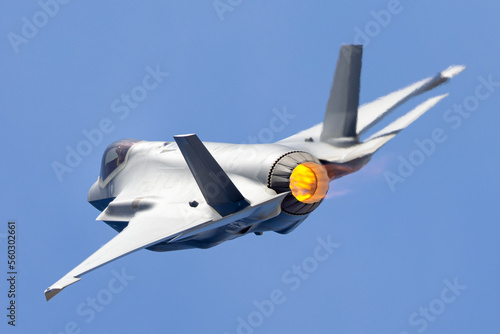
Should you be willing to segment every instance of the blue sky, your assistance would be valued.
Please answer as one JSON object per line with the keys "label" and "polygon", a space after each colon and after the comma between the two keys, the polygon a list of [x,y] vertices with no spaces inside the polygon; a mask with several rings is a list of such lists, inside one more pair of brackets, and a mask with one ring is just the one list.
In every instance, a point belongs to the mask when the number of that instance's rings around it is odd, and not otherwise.
{"label": "blue sky", "polygon": [[[198,333],[485,333],[499,328],[500,292],[497,288],[500,261],[498,198],[498,138],[500,90],[498,1],[340,1],[324,2],[219,0],[194,2],[169,1],[59,1],[4,2],[0,6],[0,96],[2,144],[0,247],[0,309],[7,311],[7,221],[17,221],[18,263],[17,327],[11,327],[2,313],[1,333],[135,333],[139,332]],[[42,292],[116,234],[104,223],[94,221],[99,212],[86,202],[87,191],[98,177],[101,155],[108,144],[119,139],[172,140],[172,135],[196,132],[202,140],[240,143],[261,136],[278,109],[294,115],[284,129],[266,139],[280,140],[322,120],[340,44],[357,42],[365,43],[360,102],[369,101],[458,63],[468,66],[466,72],[426,96],[449,92],[449,96],[378,152],[364,170],[332,183],[330,197],[296,230],[288,235],[247,236],[210,249],[163,253],[140,251],[92,272],[47,303]],[[440,128],[446,138],[392,189],[386,178],[388,172],[397,173],[402,162],[421,150],[415,142],[428,140]],[[116,114],[112,105],[124,107],[121,97],[140,85],[150,70],[166,73],[138,104]],[[68,150],[76,150],[88,132],[98,129],[102,133],[80,161],[73,161],[73,167],[58,177],[53,168],[55,161],[64,165]],[[318,246],[329,240],[337,246],[323,261],[312,260]],[[399,108],[399,114],[409,110],[424,97]],[[309,268],[310,273],[299,276],[293,267]]]}

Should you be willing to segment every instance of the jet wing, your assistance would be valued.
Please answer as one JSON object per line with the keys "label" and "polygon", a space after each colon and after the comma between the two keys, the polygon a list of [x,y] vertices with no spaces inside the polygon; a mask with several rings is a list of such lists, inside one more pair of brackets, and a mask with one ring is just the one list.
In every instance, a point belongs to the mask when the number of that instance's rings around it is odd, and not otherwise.
{"label": "jet wing", "polygon": [[375,153],[379,149],[400,132],[434,106],[440,101],[448,95],[448,93],[428,99],[406,114],[400,117],[381,130],[369,137],[366,141],[346,150],[346,153],[339,162],[345,162],[371,155]]}
{"label": "jet wing", "polygon": [[359,136],[364,133],[395,109],[412,98],[428,91],[448,81],[463,71],[466,67],[462,66],[452,66],[447,69],[437,74],[436,76],[427,78],[371,102],[361,106],[358,112],[357,132]]}
{"label": "jet wing", "polygon": [[206,223],[210,221],[195,221],[189,223],[182,219],[180,204],[169,204],[163,207],[158,206],[138,212],[135,215],[129,222],[127,227],[115,237],[103,246],[79,265],[50,287],[45,292],[46,299],[49,300],[67,286],[80,280],[82,275],[103,265],[135,251],[145,248],[159,242],[174,238],[175,237],[190,227],[202,223]]}
{"label": "jet wing", "polygon": [[175,202],[171,202],[163,196],[136,197],[131,195],[123,194],[114,199],[102,213],[98,216],[97,220],[128,222],[127,226],[119,234],[45,291],[46,300],[49,300],[67,286],[79,281],[81,276],[105,264],[135,251],[163,242],[172,242],[177,239],[181,240],[225,225],[238,220],[254,221],[263,221],[277,216],[281,211],[281,202],[288,193],[272,194],[266,191],[267,187],[259,183],[249,179],[240,180],[245,186],[246,199],[196,135],[175,136],[175,138],[189,168],[206,201],[192,207],[188,201],[182,201],[179,197]]}
{"label": "jet wing", "polygon": [[[287,193],[276,195],[268,195],[267,199],[259,203],[254,203],[235,213],[222,217],[213,214],[213,210],[207,204],[201,204],[196,208],[191,208],[188,203],[176,203],[166,204],[158,199],[145,199],[130,201],[128,207],[135,207],[135,213],[124,230],[49,288],[45,290],[46,299],[49,300],[66,287],[80,280],[81,276],[105,264],[136,251],[164,241],[170,242],[177,238],[186,237],[228,224],[230,222],[245,218],[269,219],[279,214],[282,200]],[[113,212],[118,215],[122,214],[118,208],[124,207],[126,202],[117,198],[110,205],[98,218],[105,220],[119,220],[120,216],[114,216]]]}
{"label": "jet wing", "polygon": [[409,112],[405,114],[368,138],[364,142],[344,148],[338,147],[333,149],[331,145],[322,142],[311,144],[306,142],[296,143],[295,147],[306,150],[320,159],[327,162],[336,163],[347,163],[353,160],[371,156],[373,154],[400,132],[443,99],[448,94],[445,94],[428,99]]}
{"label": "jet wing", "polygon": [[[463,66],[452,66],[434,76],[422,80],[368,103],[361,105],[358,110],[356,131],[358,136],[363,134],[372,127],[397,108],[412,98],[431,90],[448,81],[463,71],[466,68]],[[315,142],[321,142],[320,135],[323,129],[323,123],[321,123],[284,139],[278,142],[284,144],[302,142],[307,138],[311,139]]]}

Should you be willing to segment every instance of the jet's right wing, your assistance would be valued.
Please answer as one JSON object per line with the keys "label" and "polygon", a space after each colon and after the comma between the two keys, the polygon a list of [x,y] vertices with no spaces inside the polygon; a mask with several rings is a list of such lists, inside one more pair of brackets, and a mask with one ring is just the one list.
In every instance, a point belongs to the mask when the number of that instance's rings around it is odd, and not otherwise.
{"label": "jet's right wing", "polygon": [[387,115],[398,107],[412,98],[430,90],[446,82],[460,73],[466,68],[463,66],[458,66],[452,66],[433,77],[429,77],[371,102],[363,105],[358,109],[357,130],[358,135],[363,134]]}
{"label": "jet's right wing", "polygon": [[[465,66],[458,65],[452,66],[432,77],[427,78],[412,84],[406,87],[379,98],[371,102],[361,105],[358,110],[356,131],[358,136],[363,134],[372,127],[397,108],[412,98],[422,94],[446,82],[460,73],[465,69]],[[321,136],[323,129],[323,122],[284,139],[278,142],[284,144],[302,142],[307,139],[310,142],[322,142]]]}
{"label": "jet's right wing", "polygon": [[405,128],[416,120],[440,101],[448,95],[446,94],[430,98],[417,106],[417,107],[402,116],[371,136],[363,142],[348,147],[340,148],[334,148],[326,143],[312,143],[304,142],[295,144],[295,147],[306,150],[325,162],[338,163],[342,164],[355,160],[371,156],[373,154]]}
{"label": "jet's right wing", "polygon": [[346,154],[342,157],[343,163],[374,154],[379,149],[398,134],[401,131],[416,120],[448,95],[448,93],[428,99],[409,112],[399,118],[381,130],[375,133],[362,143],[356,145],[351,148],[346,150]]}

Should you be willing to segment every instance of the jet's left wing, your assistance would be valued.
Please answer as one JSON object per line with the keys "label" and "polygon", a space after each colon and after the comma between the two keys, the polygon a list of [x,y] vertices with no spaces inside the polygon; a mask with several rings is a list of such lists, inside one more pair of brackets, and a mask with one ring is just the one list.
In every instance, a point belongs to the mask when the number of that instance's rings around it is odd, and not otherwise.
{"label": "jet's left wing", "polygon": [[250,205],[242,210],[224,217],[209,217],[211,209],[191,208],[188,203],[176,203],[166,204],[157,198],[129,201],[116,199],[110,205],[98,218],[104,220],[120,220],[119,215],[114,217],[112,212],[119,213],[121,208],[126,206],[133,207],[136,211],[134,215],[129,221],[128,225],[124,230],[58,281],[44,291],[47,300],[49,300],[66,287],[80,280],[81,276],[103,265],[133,252],[165,241],[169,242],[181,237],[185,237],[206,231],[243,218],[270,219],[280,213],[281,202],[287,193],[267,197],[264,201]]}
{"label": "jet's left wing", "polygon": [[[190,227],[195,226],[201,223],[208,223],[211,221],[194,221],[189,223],[184,220],[181,212],[180,203],[172,204],[167,204],[162,207],[151,201],[142,200],[141,206],[145,209],[136,212],[134,217],[130,220],[127,227],[121,232],[84,261],[45,291],[46,300],[49,300],[67,286],[79,281],[81,276],[86,273],[123,256],[162,241],[166,241],[175,237]],[[113,208],[113,203],[112,201],[109,208]],[[116,204],[120,206],[119,200]],[[106,214],[105,210],[102,214]]]}
{"label": "jet's left wing", "polygon": [[175,137],[188,166],[206,201],[193,207],[186,201],[169,202],[161,196],[135,197],[124,195],[116,197],[99,216],[97,220],[128,222],[127,226],[119,234],[45,291],[46,300],[49,300],[67,286],[79,281],[81,276],[105,264],[135,251],[163,242],[171,242],[182,239],[217,228],[238,220],[261,221],[276,217],[281,211],[281,203],[287,193],[273,195],[265,191],[267,187],[257,182],[248,179],[245,183],[245,190],[252,198],[246,199],[195,134]]}

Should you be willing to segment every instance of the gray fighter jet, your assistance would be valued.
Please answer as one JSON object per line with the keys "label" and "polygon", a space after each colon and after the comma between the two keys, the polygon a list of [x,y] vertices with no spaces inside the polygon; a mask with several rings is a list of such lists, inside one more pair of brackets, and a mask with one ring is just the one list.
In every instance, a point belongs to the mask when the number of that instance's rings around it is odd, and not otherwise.
{"label": "gray fighter jet", "polygon": [[270,231],[285,234],[291,232],[319,206],[327,193],[330,181],[356,171],[363,167],[377,150],[447,95],[431,97],[403,116],[361,142],[359,137],[392,111],[411,98],[437,87],[462,71],[464,66],[452,66],[433,77],[422,80],[374,101],[358,107],[359,100],[362,45],[345,45],[341,47],[323,122],[274,144],[234,144],[203,142],[194,134],[175,136],[173,142],[152,142],[128,139],[115,142],[108,146],[103,155],[100,176],[88,192],[88,201],[102,213],[97,217],[120,233],[45,291],[46,300],[50,299],[67,286],[80,280],[81,276],[109,262],[143,248],[154,251],[167,251],[194,248],[208,248],[250,233],[258,235]]}

